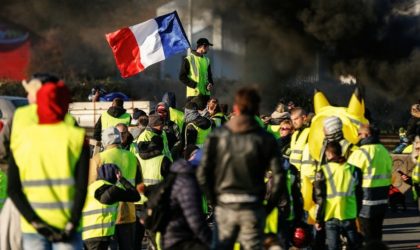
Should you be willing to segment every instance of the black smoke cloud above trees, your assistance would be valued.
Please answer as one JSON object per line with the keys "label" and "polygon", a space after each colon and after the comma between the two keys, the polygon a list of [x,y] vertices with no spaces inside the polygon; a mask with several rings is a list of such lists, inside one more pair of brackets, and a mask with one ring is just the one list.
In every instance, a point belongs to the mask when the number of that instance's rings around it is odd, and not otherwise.
{"label": "black smoke cloud above trees", "polygon": [[280,76],[292,75],[313,67],[316,53],[328,62],[327,69],[336,80],[341,75],[346,75],[350,74],[356,77],[359,83],[375,89],[380,93],[395,97],[403,97],[415,101],[420,95],[420,76],[419,72],[420,60],[420,15],[415,15],[412,11],[416,1],[358,0],[348,0],[278,1],[274,0],[224,1],[220,0],[215,3],[216,8],[220,14],[226,16],[235,15],[247,28],[249,40],[260,40],[261,52],[269,51],[267,61],[276,68]]}

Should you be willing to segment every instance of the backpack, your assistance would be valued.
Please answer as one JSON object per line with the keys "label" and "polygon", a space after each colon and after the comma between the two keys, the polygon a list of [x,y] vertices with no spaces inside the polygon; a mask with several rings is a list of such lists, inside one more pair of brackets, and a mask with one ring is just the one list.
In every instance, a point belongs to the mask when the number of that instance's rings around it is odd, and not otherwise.
{"label": "backpack", "polygon": [[169,221],[170,217],[170,211],[169,207],[171,190],[176,178],[177,174],[173,173],[170,173],[165,180],[160,183],[156,185],[156,187],[148,196],[148,201],[146,207],[146,215],[144,221],[144,225],[146,229],[155,232],[164,232]]}

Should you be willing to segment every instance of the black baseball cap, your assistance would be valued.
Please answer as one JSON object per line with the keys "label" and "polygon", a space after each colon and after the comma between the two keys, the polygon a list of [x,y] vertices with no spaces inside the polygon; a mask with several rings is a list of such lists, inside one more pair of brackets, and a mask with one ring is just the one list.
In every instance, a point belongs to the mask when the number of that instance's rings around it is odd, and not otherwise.
{"label": "black baseball cap", "polygon": [[205,45],[212,46],[213,46],[213,44],[209,42],[210,41],[206,38],[201,38],[197,40],[197,46]]}

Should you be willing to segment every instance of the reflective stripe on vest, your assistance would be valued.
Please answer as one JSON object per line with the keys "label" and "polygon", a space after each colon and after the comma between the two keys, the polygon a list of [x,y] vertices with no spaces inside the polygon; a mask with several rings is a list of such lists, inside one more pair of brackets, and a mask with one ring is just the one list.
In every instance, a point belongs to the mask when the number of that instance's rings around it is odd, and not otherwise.
{"label": "reflective stripe on vest", "polygon": [[341,220],[354,219],[357,215],[357,208],[355,192],[355,182],[356,180],[353,175],[354,170],[353,166],[346,164],[331,163],[327,163],[321,167],[326,178],[327,196],[325,211],[325,216],[324,220],[327,221],[330,219],[335,218]]}
{"label": "reflective stripe on vest", "polygon": [[309,133],[309,128],[305,128],[301,131],[297,131],[293,133],[291,140],[291,146],[290,144],[291,152],[289,160],[290,158],[290,163],[292,164],[300,171],[301,166],[302,162],[302,155],[305,145],[307,142],[308,137]]}
{"label": "reflective stripe on vest", "polygon": [[122,123],[128,125],[126,126],[130,125],[131,116],[127,113],[122,114],[120,117],[114,117],[109,114],[107,113],[109,112],[104,112],[101,117],[100,119],[101,119],[102,130],[104,130],[110,127],[115,127],[117,124]]}
{"label": "reflective stripe on vest", "polygon": [[[74,174],[76,165],[81,153],[84,141],[85,134],[84,129],[74,127],[63,122],[53,124],[33,125],[26,128],[22,132],[26,139],[25,143],[15,148],[14,153],[17,156],[25,156],[15,158],[19,171],[22,184],[22,189],[29,202],[36,213],[41,219],[50,225],[62,230],[70,217],[71,210],[75,193],[74,180]],[[27,233],[35,233],[35,229],[23,219],[21,220],[22,232]]]}
{"label": "reflective stripe on vest", "polygon": [[[161,169],[163,158],[166,156],[162,155],[159,155],[161,156],[157,156],[150,159],[141,159],[141,157],[139,157],[140,165],[142,173],[143,178],[143,182],[145,186],[154,185],[159,183],[164,179],[161,175]],[[140,205],[144,204],[148,200],[146,196],[142,195],[140,201],[138,201],[134,204],[140,204]]]}
{"label": "reflective stripe on vest", "polygon": [[388,199],[384,199],[380,200],[362,200],[362,204],[368,206],[373,206],[377,205],[388,204]]}
{"label": "reflective stripe on vest", "polygon": [[101,204],[95,197],[95,193],[97,189],[105,184],[112,185],[112,184],[106,181],[102,180],[97,180],[88,186],[88,190],[85,204],[82,215],[82,236],[83,240],[98,237],[110,236],[114,235],[116,218],[117,217],[118,203],[115,203],[111,205]]}
{"label": "reflective stripe on vest", "polygon": [[197,84],[196,88],[191,88],[187,86],[187,91],[186,93],[187,97],[193,96],[204,95],[210,95],[210,91],[207,90],[208,76],[208,67],[210,64],[210,59],[204,56],[200,57],[193,54],[191,54],[185,58],[189,61],[190,71],[188,77],[192,80],[196,82]]}
{"label": "reflective stripe on vest", "polygon": [[142,172],[143,180],[145,186],[157,184],[163,180],[163,178],[161,175],[161,169],[163,158],[166,156],[162,155],[161,155],[148,159],[141,159],[140,157],[140,163]]}
{"label": "reflective stripe on vest", "polygon": [[358,167],[362,170],[363,174],[363,180],[362,187],[376,187],[389,186],[391,183],[392,164],[392,160],[388,152],[383,145],[379,144],[374,144],[372,145],[364,145],[362,146],[351,154],[348,160],[348,163]]}
{"label": "reflective stripe on vest", "polygon": [[[211,125],[210,127],[206,129],[202,129],[193,123],[188,123],[186,129],[190,126],[193,126],[194,128],[197,132],[197,137],[195,143],[196,146],[200,148],[202,148],[204,145],[205,141],[210,133],[211,131]],[[185,138],[185,141],[187,141],[187,138]]]}

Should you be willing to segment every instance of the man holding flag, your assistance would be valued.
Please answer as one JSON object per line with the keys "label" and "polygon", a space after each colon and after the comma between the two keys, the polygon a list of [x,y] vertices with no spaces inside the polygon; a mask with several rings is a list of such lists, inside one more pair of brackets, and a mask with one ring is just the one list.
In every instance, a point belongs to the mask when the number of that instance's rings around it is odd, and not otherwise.
{"label": "man holding flag", "polygon": [[189,101],[196,96],[203,96],[205,104],[210,98],[210,91],[213,86],[213,82],[212,75],[209,58],[204,55],[209,51],[209,46],[214,46],[205,38],[200,38],[197,42],[196,50],[192,50],[190,55],[185,57],[180,71],[179,80],[187,86],[187,101]]}

